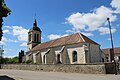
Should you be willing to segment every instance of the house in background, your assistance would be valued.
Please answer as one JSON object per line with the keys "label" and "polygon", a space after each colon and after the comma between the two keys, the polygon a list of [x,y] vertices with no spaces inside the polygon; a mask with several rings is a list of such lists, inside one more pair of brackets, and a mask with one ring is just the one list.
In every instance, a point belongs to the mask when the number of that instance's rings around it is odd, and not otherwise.
{"label": "house in background", "polygon": [[[116,47],[115,49],[114,47],[114,57],[116,61],[120,60],[120,47]],[[104,48],[106,49],[102,49],[102,50],[105,55],[107,63],[108,62],[110,62],[110,48]]]}
{"label": "house in background", "polygon": [[72,34],[68,36],[62,37],[57,39],[51,40],[50,41],[41,43],[41,35],[42,31],[40,29],[37,25],[36,18],[33,25],[33,27],[29,30],[28,35],[28,52],[27,50],[25,57],[24,55],[23,61],[31,60],[35,63],[42,64],[59,64],[57,63],[66,64],[78,64],[95,63],[100,62],[104,59],[104,55],[101,50],[100,47],[100,45],[94,41],[87,37],[81,33]]}

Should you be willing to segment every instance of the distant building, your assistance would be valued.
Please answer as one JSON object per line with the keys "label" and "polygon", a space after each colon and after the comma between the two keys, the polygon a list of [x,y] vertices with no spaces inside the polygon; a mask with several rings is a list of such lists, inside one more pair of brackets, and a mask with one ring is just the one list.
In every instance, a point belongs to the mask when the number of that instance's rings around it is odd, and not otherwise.
{"label": "distant building", "polygon": [[[120,47],[116,47],[115,49],[114,47],[114,57],[116,61],[120,60]],[[102,50],[105,55],[107,63],[108,62],[110,62],[110,48],[104,48],[106,49],[102,49]]]}
{"label": "distant building", "polygon": [[37,25],[36,18],[33,25],[33,27],[29,30],[28,35],[28,52],[27,50],[26,54],[23,59],[25,60],[23,61],[31,60],[35,63],[42,64],[60,64],[58,63],[65,64],[80,64],[93,63],[102,62],[100,61],[104,60],[104,54],[102,54],[102,52],[100,48],[100,45],[94,41],[90,39],[81,33],[78,33],[63,37],[53,40],[49,40],[51,41],[41,43],[41,35],[42,31],[40,29]]}

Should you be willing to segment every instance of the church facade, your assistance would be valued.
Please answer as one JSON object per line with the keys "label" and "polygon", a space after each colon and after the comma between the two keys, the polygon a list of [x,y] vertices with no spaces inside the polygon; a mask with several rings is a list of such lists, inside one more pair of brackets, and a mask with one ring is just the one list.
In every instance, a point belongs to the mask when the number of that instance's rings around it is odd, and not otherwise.
{"label": "church facade", "polygon": [[27,50],[26,54],[23,59],[23,61],[31,60],[34,62],[32,63],[43,64],[78,64],[95,63],[100,62],[104,59],[104,55],[101,50],[100,47],[100,45],[94,41],[90,39],[81,33],[78,33],[72,34],[68,36],[63,37],[53,40],[49,40],[51,41],[41,43],[41,35],[42,31],[40,29],[37,25],[36,18],[33,25],[33,27],[29,30],[28,35],[28,49],[27,47],[28,51]]}

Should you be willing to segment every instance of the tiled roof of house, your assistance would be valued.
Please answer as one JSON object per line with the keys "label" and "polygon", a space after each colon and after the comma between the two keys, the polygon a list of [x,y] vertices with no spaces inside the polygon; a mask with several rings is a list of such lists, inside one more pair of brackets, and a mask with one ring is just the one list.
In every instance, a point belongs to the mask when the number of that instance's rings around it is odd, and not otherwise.
{"label": "tiled roof of house", "polygon": [[29,51],[33,51],[42,49],[46,48],[59,46],[63,45],[76,43],[83,42],[93,43],[94,44],[99,45],[99,44],[90,39],[84,35],[80,33],[75,33],[77,34],[73,34],[68,36],[63,37],[53,40],[39,44]]}
{"label": "tiled roof of house", "polygon": [[[116,47],[115,49],[114,47],[114,54],[116,54],[120,53],[120,47]],[[107,49],[102,49],[102,50],[105,54],[109,54],[110,52],[110,48],[105,48]]]}

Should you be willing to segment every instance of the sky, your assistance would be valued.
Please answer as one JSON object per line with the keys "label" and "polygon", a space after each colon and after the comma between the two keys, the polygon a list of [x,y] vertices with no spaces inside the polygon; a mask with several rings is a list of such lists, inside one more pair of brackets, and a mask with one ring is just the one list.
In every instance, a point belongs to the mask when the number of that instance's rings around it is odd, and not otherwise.
{"label": "sky", "polygon": [[9,57],[17,56],[20,51],[22,50],[27,51],[27,45],[28,33],[29,29],[33,27],[33,22],[36,17],[37,23],[42,32],[42,42],[44,42],[61,37],[79,32],[83,33],[85,35],[96,42],[101,45],[101,49],[106,48],[110,48],[111,46],[109,30],[109,28],[107,20],[108,16],[110,19],[110,21],[114,45],[114,47],[120,47],[120,36],[119,38],[120,32],[120,4],[119,6],[120,0],[5,0],[5,2],[12,12],[8,17],[4,18],[3,27],[3,37],[1,42],[0,43],[4,48],[4,55],[2,56]]}

